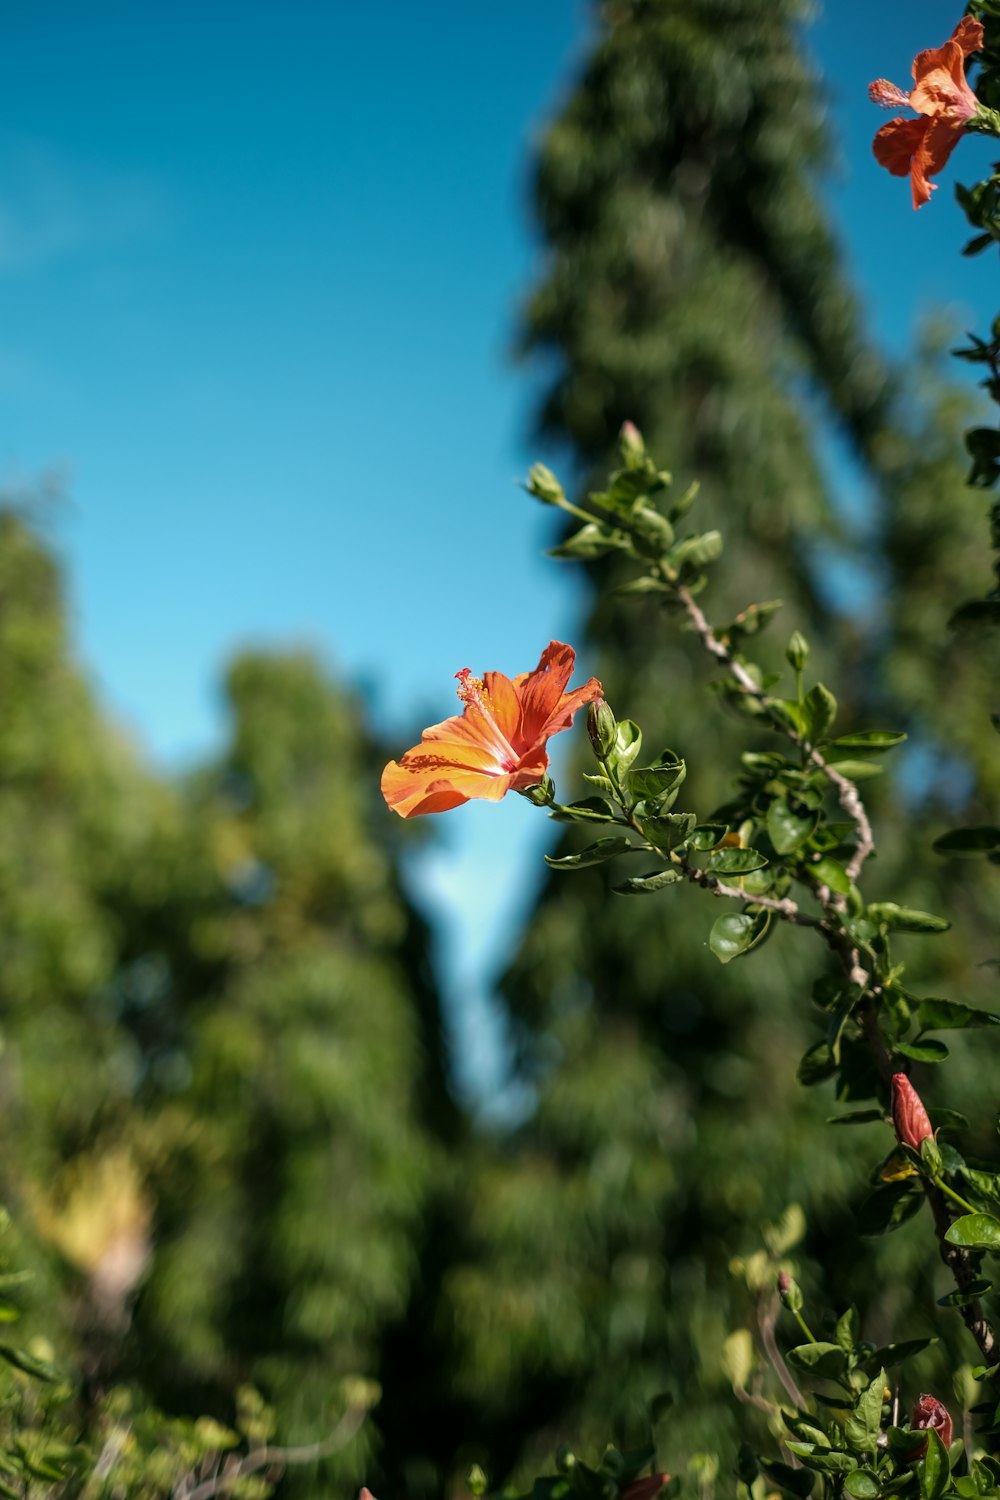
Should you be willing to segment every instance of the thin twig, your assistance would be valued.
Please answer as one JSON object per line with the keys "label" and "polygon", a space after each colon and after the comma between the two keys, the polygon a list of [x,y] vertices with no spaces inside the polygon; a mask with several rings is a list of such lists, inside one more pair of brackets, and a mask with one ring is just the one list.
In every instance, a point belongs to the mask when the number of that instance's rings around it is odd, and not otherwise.
{"label": "thin twig", "polygon": [[726,884],[710,871],[700,869],[681,856],[678,861],[679,867],[690,881],[720,897],[734,899],[773,911],[791,924],[816,928],[823,928],[825,924],[822,918],[812,916],[801,911],[796,902],[788,898],[777,899],[759,895],[752,895],[739,888]]}
{"label": "thin twig", "polygon": [[717,636],[686,585],[674,584],[675,591],[704,647],[730,674],[745,694],[753,699],[803,753],[808,761],[824,774],[836,791],[841,806],[856,830],[856,848],[845,868],[848,877],[852,882],[856,881],[866,860],[874,848],[874,838],[866,810],[854,783],[828,763],[819,751],[803,736],[772,713],[770,700],[743,665]]}
{"label": "thin twig", "polygon": [[283,1469],[317,1461],[337,1451],[348,1443],[364,1423],[368,1407],[350,1409],[326,1438],[307,1445],[295,1447],[277,1447],[266,1445],[251,1451],[228,1472],[201,1483],[191,1490],[175,1487],[174,1494],[177,1500],[211,1500],[216,1495],[229,1490],[241,1479],[263,1468],[272,1467]]}
{"label": "thin twig", "polygon": [[785,1390],[796,1407],[801,1410],[806,1409],[806,1401],[794,1380],[778,1348],[775,1336],[775,1327],[780,1300],[775,1293],[770,1299],[766,1309],[760,1307],[758,1311],[758,1323],[763,1344],[769,1360]]}

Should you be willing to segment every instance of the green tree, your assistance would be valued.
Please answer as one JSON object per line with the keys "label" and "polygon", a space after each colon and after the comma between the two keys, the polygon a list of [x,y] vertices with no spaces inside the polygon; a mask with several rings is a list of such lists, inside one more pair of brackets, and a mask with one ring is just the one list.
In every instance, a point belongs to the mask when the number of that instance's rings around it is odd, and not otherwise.
{"label": "green tree", "polygon": [[[11,1210],[10,1257],[35,1273],[23,1293],[28,1338],[33,1306],[63,1368],[82,1385],[82,1424],[101,1447],[106,1391],[123,1380],[137,1389],[128,1408],[149,1428],[149,1399],[178,1415],[232,1419],[236,1387],[251,1380],[274,1406],[278,1444],[323,1440],[360,1401],[358,1377],[386,1379],[382,1439],[368,1422],[359,1441],[329,1456],[327,1472],[355,1482],[378,1445],[399,1465],[419,1442],[402,1385],[421,1357],[438,1251],[430,1241],[444,1181],[446,1149],[462,1132],[449,1091],[427,930],[403,892],[373,773],[381,763],[358,701],[305,655],[245,655],[227,675],[232,735],[216,762],[174,783],[151,775],[105,719],[73,658],[58,565],[29,518],[10,509],[0,514],[0,1023],[0,1122],[4,1139],[0,1199]],[[287,1486],[316,1483],[315,1467],[294,1470]]]}
{"label": "green tree", "polygon": [[[137,1314],[138,1345],[148,1377],[171,1402],[189,1401],[192,1388],[212,1400],[246,1377],[259,1384],[275,1406],[283,1442],[320,1437],[333,1419],[343,1378],[378,1373],[382,1340],[421,1288],[420,1244],[442,1166],[442,1144],[456,1132],[456,1118],[444,1078],[440,1026],[423,927],[402,895],[391,854],[372,832],[375,755],[357,706],[306,656],[252,655],[235,662],[226,681],[234,725],[227,753],[186,787],[186,803],[202,869],[212,871],[196,911],[171,934],[187,965],[202,964],[206,982],[180,999],[176,1083],[164,1087],[151,1127],[161,1242]],[[360,1454],[352,1450],[350,1477],[359,1478]]]}

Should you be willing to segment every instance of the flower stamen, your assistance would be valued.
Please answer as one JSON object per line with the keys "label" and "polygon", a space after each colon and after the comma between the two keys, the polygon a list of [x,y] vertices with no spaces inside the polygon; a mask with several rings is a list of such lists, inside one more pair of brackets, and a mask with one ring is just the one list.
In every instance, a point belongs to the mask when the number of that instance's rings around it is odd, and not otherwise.
{"label": "flower stamen", "polygon": [[883,108],[890,109],[909,107],[910,101],[909,95],[888,80],[880,78],[873,81],[868,88],[868,96],[871,102]]}

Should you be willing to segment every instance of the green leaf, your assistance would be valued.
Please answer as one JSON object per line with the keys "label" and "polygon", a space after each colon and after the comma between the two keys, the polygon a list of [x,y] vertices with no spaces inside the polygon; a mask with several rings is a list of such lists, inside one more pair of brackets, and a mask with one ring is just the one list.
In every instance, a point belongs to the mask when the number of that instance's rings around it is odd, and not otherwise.
{"label": "green leaf", "polygon": [[838,1344],[826,1342],[816,1342],[800,1345],[788,1351],[787,1362],[799,1370],[818,1377],[836,1378],[844,1374],[848,1367],[848,1355]]}
{"label": "green leaf", "polygon": [[647,574],[615,587],[612,592],[616,594],[627,595],[654,593],[668,593],[672,592],[669,586],[659,579]]}
{"label": "green leaf", "polygon": [[631,877],[621,884],[612,888],[614,893],[625,895],[651,894],[683,880],[683,875],[676,869],[669,867],[663,870],[645,876]]}
{"label": "green leaf", "polygon": [[923,1201],[923,1193],[916,1179],[910,1178],[902,1182],[879,1185],[862,1203],[857,1215],[857,1228],[860,1235],[870,1237],[892,1232],[897,1229],[918,1211]]}
{"label": "green leaf", "polygon": [[734,640],[755,634],[764,627],[783,605],[781,599],[750,604],[721,632],[722,636]]}
{"label": "green leaf", "polygon": [[844,1452],[832,1450],[828,1446],[817,1448],[813,1443],[790,1441],[786,1440],[785,1446],[800,1459],[807,1468],[820,1472],[833,1473],[847,1473],[857,1468],[857,1459]]}
{"label": "green leaf", "polygon": [[989,852],[1000,847],[1000,828],[993,826],[980,826],[955,829],[935,839],[931,847],[940,854],[975,855]]}
{"label": "green leaf", "polygon": [[805,868],[811,879],[820,884],[826,885],[829,889],[839,894],[848,895],[851,887],[849,878],[841,864],[829,857],[823,857],[817,861],[808,863]]}
{"label": "green leaf", "polygon": [[875,751],[887,750],[907,740],[906,733],[887,731],[865,731],[841,736],[830,742],[823,752],[825,760],[834,761],[838,758],[836,752],[860,749]]}
{"label": "green leaf", "polygon": [[837,1063],[830,1045],[827,1041],[820,1041],[809,1048],[800,1061],[797,1071],[797,1079],[806,1088],[826,1080],[836,1072]]}
{"label": "green leaf", "polygon": [[609,768],[623,778],[633,765],[641,749],[642,739],[641,730],[631,719],[618,721],[616,735],[616,741],[606,759]]}
{"label": "green leaf", "polygon": [[950,1292],[938,1299],[938,1305],[946,1307],[962,1307],[970,1304],[992,1290],[992,1283],[987,1280],[980,1279],[972,1282],[965,1288]]}
{"label": "green leaf", "polygon": [[805,716],[805,732],[808,739],[814,743],[825,737],[836,716],[837,702],[833,694],[821,683],[816,683],[806,696],[803,705]]}
{"label": "green leaf", "polygon": [[622,532],[601,523],[589,522],[557,546],[548,550],[548,556],[559,559],[584,560],[592,560],[602,556],[611,550],[620,549],[627,545],[627,541]]}
{"label": "green leaf", "polygon": [[882,1494],[882,1486],[873,1473],[868,1470],[856,1467],[852,1472],[846,1475],[843,1482],[843,1487],[854,1500],[875,1500]]}
{"label": "green leaf", "polygon": [[872,760],[844,758],[838,761],[833,768],[849,780],[857,781],[871,778],[882,774],[883,767],[879,764]]}
{"label": "green leaf", "polygon": [[795,734],[801,736],[806,733],[806,720],[804,711],[801,705],[793,699],[769,698],[767,706],[772,717]]}
{"label": "green leaf", "polygon": [[955,1110],[944,1107],[936,1106],[927,1108],[931,1123],[935,1130],[942,1128],[969,1129],[969,1121],[966,1116]]}
{"label": "green leaf", "polygon": [[845,1440],[854,1451],[874,1454],[880,1428],[885,1384],[885,1371],[880,1368],[872,1378],[867,1388],[859,1397],[854,1410],[844,1427]]}
{"label": "green leaf", "polygon": [[961,1170],[965,1179],[975,1194],[982,1198],[986,1199],[986,1211],[993,1206],[1000,1208],[1000,1175],[987,1171],[974,1169],[964,1165]]}
{"label": "green leaf", "polygon": [[630,840],[624,837],[609,837],[597,841],[580,852],[564,856],[544,856],[545,862],[555,870],[581,869],[600,864],[616,857],[632,848]]}
{"label": "green leaf", "polygon": [[937,1337],[932,1337],[891,1343],[876,1350],[868,1363],[878,1363],[887,1369],[912,1357],[938,1342]]}
{"label": "green leaf", "polygon": [[835,1339],[839,1346],[849,1353],[853,1353],[859,1334],[859,1315],[856,1307],[850,1306],[838,1321],[835,1330]]}
{"label": "green leaf", "polygon": [[0,1358],[24,1373],[45,1382],[52,1382],[58,1378],[58,1374],[48,1363],[38,1359],[26,1352],[4,1342],[0,1342]]}
{"label": "green leaf", "polygon": [[698,826],[693,830],[689,840],[689,846],[691,850],[699,852],[709,851],[716,848],[729,831],[729,824],[704,824]]}
{"label": "green leaf", "polygon": [[768,806],[766,818],[767,831],[776,852],[782,856],[795,852],[811,835],[819,822],[819,812],[794,813],[785,800],[777,799]]}
{"label": "green leaf", "polygon": [[661,849],[669,851],[678,848],[685,843],[696,822],[696,815],[692,813],[671,813],[661,816],[646,817],[643,821],[643,833],[649,842]]}
{"label": "green leaf", "polygon": [[727,913],[716,919],[709,936],[709,946],[723,965],[749,952],[763,940],[769,930],[771,913],[767,911],[761,911],[755,914],[745,913]]}
{"label": "green leaf", "polygon": [[964,1248],[1000,1250],[1000,1220],[988,1214],[976,1213],[962,1216],[954,1221],[949,1227],[944,1238],[950,1243]]}
{"label": "green leaf", "polygon": [[802,1500],[809,1496],[814,1486],[815,1475],[807,1469],[795,1469],[777,1460],[762,1458],[759,1460],[761,1469],[781,1488]]}
{"label": "green leaf", "polygon": [[630,793],[637,799],[643,799],[650,803],[658,801],[668,793],[681,785],[686,775],[686,766],[684,760],[644,767],[636,767],[629,772],[628,783]]}
{"label": "green leaf", "polygon": [[577,801],[567,805],[553,808],[550,815],[555,820],[564,822],[587,821],[599,821],[606,822],[614,820],[614,813],[605,799],[594,796]]}
{"label": "green leaf", "polygon": [[892,1051],[915,1061],[934,1064],[942,1062],[949,1056],[949,1049],[944,1043],[931,1039],[919,1042],[909,1043],[896,1041],[892,1045]]}
{"label": "green leaf", "polygon": [[756,850],[750,848],[728,847],[710,852],[705,859],[703,868],[717,874],[744,875],[767,866],[768,860]]}
{"label": "green leaf", "polygon": [[720,531],[712,530],[703,534],[686,539],[673,548],[670,554],[670,562],[677,570],[686,567],[697,570],[716,560],[720,556],[723,549],[723,541]]}
{"label": "green leaf", "polygon": [[883,902],[870,905],[866,913],[868,920],[891,931],[924,932],[942,932],[948,930],[951,925],[947,920],[932,914],[897,905],[891,902]]}
{"label": "green leaf", "polygon": [[948,1453],[940,1437],[935,1429],[931,1428],[927,1430],[927,1447],[924,1460],[918,1467],[918,1479],[922,1500],[940,1500],[947,1489],[950,1477],[950,1462]]}
{"label": "green leaf", "polygon": [[631,514],[630,525],[635,551],[645,558],[660,559],[674,543],[674,529],[669,520],[654,508],[645,504],[639,504]]}
{"label": "green leaf", "polygon": [[929,997],[920,1001],[917,1014],[918,1023],[923,1030],[960,1029],[971,1027],[990,1027],[1000,1025],[1000,1016],[971,1007],[962,1003],[934,997]]}
{"label": "green leaf", "polygon": [[597,788],[600,793],[609,798],[615,797],[616,791],[614,785],[608,777],[602,774],[582,772],[583,779]]}

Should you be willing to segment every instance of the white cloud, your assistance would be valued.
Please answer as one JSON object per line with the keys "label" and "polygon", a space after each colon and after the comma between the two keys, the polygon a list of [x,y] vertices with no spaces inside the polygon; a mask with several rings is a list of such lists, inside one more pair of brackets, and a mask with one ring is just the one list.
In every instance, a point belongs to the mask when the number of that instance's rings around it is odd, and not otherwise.
{"label": "white cloud", "polygon": [[169,199],[162,185],[149,175],[63,157],[40,141],[0,140],[0,276],[24,273],[79,254],[144,237],[158,230],[168,218]]}

